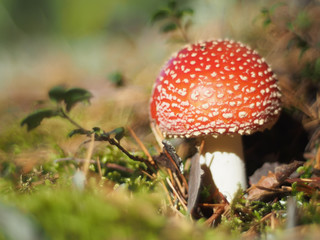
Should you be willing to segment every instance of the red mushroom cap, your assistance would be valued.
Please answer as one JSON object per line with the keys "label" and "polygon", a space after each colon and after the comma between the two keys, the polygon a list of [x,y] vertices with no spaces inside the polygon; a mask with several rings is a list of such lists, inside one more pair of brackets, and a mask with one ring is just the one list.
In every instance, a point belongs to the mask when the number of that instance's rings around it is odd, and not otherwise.
{"label": "red mushroom cap", "polygon": [[228,40],[215,40],[190,45],[182,49],[171,58],[163,68],[155,83],[150,106],[150,119],[155,122],[164,135],[179,137],[192,137],[210,134],[214,135],[223,134],[249,134],[270,127],[278,118],[281,108],[281,94],[275,76],[263,58],[244,44]]}

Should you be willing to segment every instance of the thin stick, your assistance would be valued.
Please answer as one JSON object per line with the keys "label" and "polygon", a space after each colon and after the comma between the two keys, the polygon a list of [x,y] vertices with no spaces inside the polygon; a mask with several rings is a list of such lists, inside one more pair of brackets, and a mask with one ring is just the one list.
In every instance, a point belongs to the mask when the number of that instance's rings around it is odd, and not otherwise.
{"label": "thin stick", "polygon": [[263,222],[264,221],[271,217],[271,216],[275,213],[271,212],[265,215],[265,216],[261,218],[259,222]]}
{"label": "thin stick", "polygon": [[141,141],[137,136],[133,130],[129,127],[128,128],[128,129],[130,133],[135,140],[146,155],[148,158],[149,161],[153,166],[155,163],[152,157],[144,145]]}
{"label": "thin stick", "polygon": [[87,153],[84,164],[83,168],[83,172],[86,177],[87,175],[90,163],[90,161],[92,154],[94,146],[94,143],[95,139],[94,134],[91,134],[91,140],[88,148]]}
{"label": "thin stick", "polygon": [[204,222],[211,226],[213,222],[214,221],[220,216],[222,215],[225,210],[224,207],[218,207],[215,211],[210,218],[209,218]]}
{"label": "thin stick", "polygon": [[118,171],[126,172],[131,174],[135,171],[134,170],[120,165],[113,163],[106,163],[106,167],[109,168],[114,169]]}
{"label": "thin stick", "polygon": [[188,211],[187,207],[184,203],[175,189],[172,184],[170,180],[168,179],[170,178],[166,178],[166,180],[168,184],[172,190],[175,194],[175,195],[179,200],[185,211]]}
{"label": "thin stick", "polygon": [[[61,158],[54,160],[55,163],[59,162],[70,161],[75,161],[76,163],[80,163],[85,162],[85,159],[76,158],[72,157],[67,157],[65,158]],[[96,161],[92,159],[91,158],[90,163],[96,163]]]}
{"label": "thin stick", "polygon": [[130,153],[120,145],[121,144],[112,138],[103,136],[104,137],[100,137],[96,140],[101,141],[107,141],[112,145],[114,145],[126,155],[131,159],[137,161],[145,163],[150,167],[154,166],[147,160],[149,159],[145,159],[138,156],[136,156]]}
{"label": "thin stick", "polygon": [[151,179],[155,179],[156,177],[156,175],[154,173],[151,175],[145,171],[141,169],[140,170],[140,171]]}
{"label": "thin stick", "polygon": [[97,162],[98,171],[101,179],[102,179],[102,172],[99,158],[98,156],[96,163]]}
{"label": "thin stick", "polygon": [[215,207],[223,207],[227,204],[225,203],[214,204],[202,203],[204,204],[199,204],[199,206],[208,207],[212,208]]}
{"label": "thin stick", "polygon": [[85,129],[79,124],[69,117],[69,115],[67,115],[67,113],[62,109],[64,108],[60,108],[61,117],[65,118],[66,119],[72,124],[78,128],[83,130],[86,131],[88,130]]}

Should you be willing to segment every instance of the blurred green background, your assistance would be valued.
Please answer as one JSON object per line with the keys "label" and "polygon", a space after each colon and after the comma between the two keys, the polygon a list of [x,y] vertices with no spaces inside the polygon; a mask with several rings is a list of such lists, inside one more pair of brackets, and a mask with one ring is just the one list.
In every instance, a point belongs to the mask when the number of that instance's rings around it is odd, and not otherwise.
{"label": "blurred green background", "polygon": [[71,0],[67,1],[59,0],[32,0],[28,1],[20,0],[1,0],[0,5],[0,20],[1,42],[9,44],[16,43],[31,37],[62,37],[69,40],[100,35],[112,34],[113,31],[126,31],[133,32],[137,30],[148,21],[149,13],[160,5],[162,1],[150,0],[136,0],[132,1],[128,0],[121,0],[117,1],[111,0],[94,0],[90,1],[82,0]]}
{"label": "blurred green background", "polygon": [[[35,83],[43,81],[50,82],[39,68],[48,68],[51,64],[56,65],[62,61],[66,64],[76,64],[75,68],[85,67],[99,74],[98,68],[110,64],[104,60],[112,58],[113,53],[108,53],[104,48],[108,44],[107,39],[126,38],[130,35],[135,36],[142,28],[148,24],[150,14],[162,1],[137,0],[133,1],[123,0],[118,1],[108,0],[72,0],[68,1],[58,0],[32,0],[28,1],[20,0],[0,0],[0,86],[25,82]],[[65,71],[58,66],[49,73],[55,74],[58,83],[71,81],[67,76],[62,77],[58,71]],[[37,81],[38,76],[42,74],[42,79]]]}
{"label": "blurred green background", "polygon": [[[11,82],[32,82],[43,84],[44,79],[52,84],[64,82],[72,84],[69,75],[62,77],[58,72],[65,71],[63,67],[57,67],[53,69],[51,65],[57,66],[59,63],[64,65],[70,64],[69,68],[82,69],[94,74],[98,78],[102,77],[98,73],[106,74],[115,70],[128,71],[131,79],[137,75],[147,63],[161,64],[176,48],[168,47],[164,48],[168,37],[159,33],[159,26],[153,26],[150,21],[152,15],[157,9],[165,7],[169,1],[159,0],[94,0],[90,1],[82,0],[0,0],[0,84]],[[238,30],[238,26],[244,21],[251,23],[253,14],[258,14],[253,9],[258,9],[264,3],[269,1],[250,1],[230,0],[226,1],[210,0],[184,1],[180,0],[180,5],[187,5],[195,10],[192,18],[193,24],[190,30],[192,42],[208,38],[233,36]],[[46,79],[47,74],[56,74],[56,80]],[[244,15],[237,14],[233,11],[241,6]],[[53,70],[49,73],[37,70],[37,68]],[[120,64],[129,65],[128,69],[124,65]],[[41,74],[41,80],[37,80]],[[130,57],[131,61],[125,59]]]}
{"label": "blurred green background", "polygon": [[[106,129],[129,125],[139,126],[148,130],[148,104],[153,84],[162,65],[171,55],[186,43],[176,40],[179,30],[174,34],[160,32],[161,22],[151,23],[152,17],[157,10],[168,7],[169,0],[67,0],[0,0],[0,114],[2,118],[0,125],[0,132],[7,132],[7,124],[14,122],[17,127],[23,116],[39,107],[39,103],[47,98],[47,91],[55,85],[76,86],[88,89],[94,95],[90,112],[86,112],[83,121],[90,127],[97,124]],[[261,13],[262,7],[269,7],[280,1],[268,0],[253,1],[249,0],[176,0],[178,6],[191,8],[193,13],[182,20],[186,23],[189,19],[192,23],[186,31],[191,42],[216,38],[232,38],[250,44],[264,56],[272,52],[266,42],[266,32],[263,27]],[[124,87],[115,87],[113,76],[121,76]],[[266,60],[275,61],[278,68],[284,68],[276,54]],[[279,53],[276,48],[273,53]]]}
{"label": "blurred green background", "polygon": [[[153,84],[163,64],[172,54],[186,43],[177,41],[178,30],[175,34],[161,32],[161,22],[151,23],[152,17],[157,10],[168,7],[169,0],[67,0],[0,0],[0,114],[5,120],[0,121],[0,131],[4,131],[7,122],[22,118],[25,114],[38,107],[38,101],[47,99],[47,91],[55,85],[77,86],[85,88],[93,93],[91,113],[87,113],[86,125],[103,123],[102,127],[113,128],[130,124],[148,128],[148,104]],[[176,0],[178,6],[191,8],[193,13],[182,20],[186,23],[189,19],[192,23],[187,30],[188,39],[192,42],[216,38],[229,38],[244,42],[259,52],[272,67],[282,86],[288,86],[288,96],[298,83],[300,89],[318,89],[317,79],[319,75],[320,58],[318,57],[319,19],[316,7],[318,3],[313,0],[303,0],[299,1],[283,0]],[[114,84],[115,76],[123,82],[118,87]],[[306,96],[300,92],[297,96]],[[306,86],[301,88],[301,82]]]}

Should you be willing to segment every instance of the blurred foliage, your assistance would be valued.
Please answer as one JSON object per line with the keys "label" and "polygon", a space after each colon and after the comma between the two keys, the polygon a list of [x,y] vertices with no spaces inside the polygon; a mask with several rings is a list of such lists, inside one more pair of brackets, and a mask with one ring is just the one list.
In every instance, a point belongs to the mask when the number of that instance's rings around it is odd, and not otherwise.
{"label": "blurred foliage", "polygon": [[148,13],[157,7],[160,3],[156,0],[137,0],[133,1],[125,0],[116,1],[94,0],[90,1],[82,0],[72,0],[68,1],[58,0],[53,1],[47,0],[32,0],[28,1],[18,0],[0,0],[0,42],[11,43],[17,42],[32,36],[47,36],[45,35],[61,36],[67,39],[73,39],[81,37],[89,37],[101,34],[107,34],[107,29],[113,31],[122,31],[124,26],[127,26],[126,30],[134,31],[137,26],[145,25],[148,20]]}
{"label": "blurred foliage", "polygon": [[[161,209],[159,196],[155,195],[135,195],[135,197],[129,197],[125,192],[121,191],[110,194],[102,188],[93,187],[81,192],[66,186],[48,186],[38,188],[32,195],[26,194],[7,193],[5,198],[1,197],[2,206],[7,208],[14,207],[18,213],[26,218],[32,219],[33,223],[25,227],[38,229],[40,225],[42,230],[39,234],[44,232],[52,239],[171,239],[172,230],[175,229],[175,233],[179,232],[174,239],[195,239],[191,236],[199,235],[204,237],[207,233],[201,233],[200,228],[193,227],[190,223],[186,222],[182,223],[176,222],[174,225],[157,212]],[[12,213],[8,219],[7,225],[17,226]],[[7,183],[1,180],[1,192]],[[33,229],[29,229],[28,234],[38,232]],[[32,239],[29,235],[23,239]],[[0,229],[5,226],[0,224]],[[15,231],[21,231],[18,227]],[[35,239],[45,239],[39,237]]]}
{"label": "blurred foliage", "polygon": [[115,72],[110,73],[108,77],[108,79],[111,83],[117,87],[121,87],[124,86],[125,82],[125,78],[123,74],[119,71],[115,71]]}
{"label": "blurred foliage", "polygon": [[26,117],[21,121],[21,126],[27,125],[27,130],[29,131],[39,126],[44,118],[50,118],[59,116],[60,117],[67,119],[72,123],[78,127],[79,127],[67,114],[77,103],[82,102],[88,103],[92,95],[90,92],[85,89],[81,88],[73,88],[67,89],[62,86],[56,86],[51,88],[48,93],[50,100],[56,103],[56,106],[50,109],[39,109],[33,112]]}
{"label": "blurred foliage", "polygon": [[[56,104],[52,109],[38,109],[30,114],[21,121],[21,126],[27,125],[28,132],[38,127],[44,118],[60,117],[72,123],[77,129],[72,130],[67,137],[72,137],[76,135],[83,135],[87,137],[94,134],[96,141],[105,141],[110,143],[113,147],[107,147],[105,146],[94,154],[94,159],[98,159],[95,164],[90,164],[90,170],[99,174],[101,178],[107,179],[115,184],[122,185],[122,187],[134,191],[150,191],[154,186],[155,182],[149,180],[151,179],[142,173],[148,170],[142,158],[135,158],[120,145],[121,140],[125,134],[125,129],[121,127],[116,128],[108,132],[104,131],[98,127],[93,127],[92,130],[86,130],[69,117],[68,113],[74,105],[80,102],[87,102],[93,96],[90,92],[81,88],[72,88],[68,89],[62,86],[55,86],[48,91],[49,99]],[[84,163],[85,154],[78,153],[78,162],[75,157],[67,158],[61,158],[56,170],[61,169],[61,165],[66,161],[68,166],[73,166],[73,174],[76,174],[75,170],[81,167]],[[41,176],[46,175],[46,171],[41,167],[41,172],[33,171],[25,175],[21,180],[21,185],[26,187],[26,191],[36,181],[43,181],[37,178],[36,172]],[[6,166],[7,161],[3,161],[3,165]],[[17,170],[12,168],[12,174]],[[3,170],[6,172],[8,168],[4,167]]]}
{"label": "blurred foliage", "polygon": [[194,13],[194,10],[190,7],[184,5],[188,2],[187,1],[181,2],[183,1],[172,0],[168,1],[168,2],[166,7],[159,8],[159,9],[155,11],[151,17],[151,21],[152,23],[161,22],[161,24],[160,31],[164,33],[172,32],[176,31],[180,31],[182,39],[186,42],[190,41],[189,40],[187,34],[187,30],[191,23],[191,19],[189,19],[185,20],[185,17]]}
{"label": "blurred foliage", "polygon": [[[288,55],[297,51],[299,51],[297,62],[300,65],[293,69],[291,68],[291,78],[294,83],[295,80],[297,84],[303,84],[305,88],[314,88],[315,92],[319,92],[320,88],[320,37],[317,30],[320,28],[320,22],[318,17],[320,13],[320,7],[318,1],[311,0],[309,1],[302,1],[296,4],[294,4],[289,1],[277,1],[272,6],[263,8],[261,11],[263,18],[263,23],[264,27],[271,28],[274,33],[287,40],[287,47]],[[309,96],[308,92],[304,95]]]}
{"label": "blurred foliage", "polygon": [[[7,222],[0,222],[0,240],[1,236],[12,237],[9,239],[20,239],[15,237],[26,233],[25,239],[48,239],[73,239],[211,239],[215,237],[221,238],[228,233],[209,230],[201,224],[196,225],[187,220],[170,214],[170,209],[166,209],[162,202],[163,197],[160,189],[153,193],[147,192],[147,194],[141,192],[131,195],[123,188],[113,189],[107,181],[101,180],[98,184],[92,177],[85,190],[80,191],[72,187],[71,179],[61,177],[55,182],[47,180],[32,187],[32,192],[25,191],[26,187],[21,185],[18,193],[13,185],[5,179],[0,179],[0,190],[1,194],[0,201],[0,212],[2,216],[7,216]],[[15,224],[21,223],[20,228]],[[167,216],[163,215],[166,211]]]}

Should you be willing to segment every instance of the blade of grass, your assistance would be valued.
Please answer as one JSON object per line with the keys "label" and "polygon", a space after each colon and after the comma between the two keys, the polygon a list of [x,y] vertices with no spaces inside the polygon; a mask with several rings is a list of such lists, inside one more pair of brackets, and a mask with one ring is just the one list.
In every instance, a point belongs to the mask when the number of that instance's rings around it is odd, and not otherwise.
{"label": "blade of grass", "polygon": [[91,138],[87,152],[84,165],[83,168],[83,172],[86,177],[88,172],[89,167],[92,154],[94,146],[94,143],[95,139],[94,134],[91,134]]}
{"label": "blade of grass", "polygon": [[97,161],[97,165],[100,178],[102,179],[102,174],[100,160],[98,156],[96,163]]}

